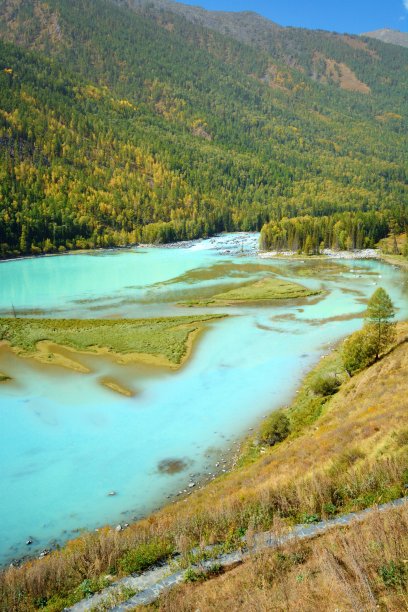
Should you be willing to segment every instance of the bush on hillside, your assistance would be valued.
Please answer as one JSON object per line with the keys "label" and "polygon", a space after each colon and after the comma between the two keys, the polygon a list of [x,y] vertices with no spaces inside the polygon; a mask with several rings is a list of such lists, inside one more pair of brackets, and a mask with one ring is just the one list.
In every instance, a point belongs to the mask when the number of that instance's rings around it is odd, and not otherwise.
{"label": "bush on hillside", "polygon": [[140,544],[136,547],[126,552],[119,562],[119,566],[122,572],[126,574],[137,573],[141,572],[149,567],[170,556],[174,551],[174,547],[169,541],[161,540],[154,540],[149,542]]}
{"label": "bush on hillside", "polygon": [[262,425],[260,432],[260,438],[262,442],[268,444],[269,446],[273,446],[287,438],[290,433],[290,422],[287,416],[282,412],[276,412],[267,418]]}
{"label": "bush on hillside", "polygon": [[333,374],[328,374],[326,375],[321,375],[314,380],[311,386],[312,390],[314,394],[319,396],[326,397],[334,394],[340,389],[341,383],[339,379]]}
{"label": "bush on hillside", "polygon": [[376,349],[372,336],[363,328],[350,336],[344,341],[342,348],[342,358],[343,366],[347,373],[352,376],[361,370],[370,365],[375,361]]}

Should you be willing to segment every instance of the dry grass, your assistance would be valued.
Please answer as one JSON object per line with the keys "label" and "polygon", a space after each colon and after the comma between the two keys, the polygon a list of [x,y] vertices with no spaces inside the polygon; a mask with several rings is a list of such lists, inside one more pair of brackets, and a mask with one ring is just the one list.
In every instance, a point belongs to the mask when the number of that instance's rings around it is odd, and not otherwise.
{"label": "dry grass", "polygon": [[362,523],[355,523],[347,528],[338,528],[308,542],[294,542],[278,551],[254,555],[248,562],[221,576],[196,585],[183,585],[164,595],[156,605],[136,608],[140,611],[183,612],[199,611],[236,612],[298,611],[296,612],[363,611],[386,610],[390,612],[398,612],[408,609],[408,506],[383,513],[375,512]]}
{"label": "dry grass", "polygon": [[324,61],[326,65],[325,68],[325,73],[321,80],[324,82],[331,81],[338,84],[344,90],[362,93],[366,95],[371,93],[370,87],[365,83],[359,80],[357,76],[351,68],[346,64],[337,62],[334,60],[326,57],[320,53],[316,52],[313,58],[314,62]]}
{"label": "dry grass", "polygon": [[[401,255],[403,252],[408,238],[405,232],[397,235],[391,235],[379,241],[378,246],[384,254],[389,255]],[[404,261],[408,264],[406,257]]]}
{"label": "dry grass", "polygon": [[[338,367],[338,356],[334,354],[321,361],[315,371],[308,376],[288,413],[292,423],[292,436],[272,449],[255,448],[255,455],[249,453],[240,467],[183,501],[171,505],[120,533],[108,528],[97,533],[87,534],[40,561],[36,559],[20,568],[10,568],[0,576],[0,599],[4,612],[32,610],[42,602],[48,612],[59,610],[80,598],[85,580],[91,580],[93,591],[103,586],[100,578],[109,573],[120,573],[126,553],[149,541],[159,542],[185,553],[194,546],[221,541],[226,549],[238,546],[242,532],[268,529],[279,520],[285,526],[298,522],[358,509],[399,497],[404,494],[408,478],[408,416],[406,406],[408,362],[408,344],[404,340],[408,331],[408,324],[399,325],[399,345],[379,362],[344,383],[338,393],[331,398],[316,398],[312,391],[314,377]],[[324,587],[322,582],[321,601],[325,600]]]}
{"label": "dry grass", "polygon": [[351,47],[355,49],[364,51],[373,57],[378,59],[378,54],[374,50],[370,49],[369,45],[358,37],[354,36],[342,35],[341,37],[339,36],[340,39]]}

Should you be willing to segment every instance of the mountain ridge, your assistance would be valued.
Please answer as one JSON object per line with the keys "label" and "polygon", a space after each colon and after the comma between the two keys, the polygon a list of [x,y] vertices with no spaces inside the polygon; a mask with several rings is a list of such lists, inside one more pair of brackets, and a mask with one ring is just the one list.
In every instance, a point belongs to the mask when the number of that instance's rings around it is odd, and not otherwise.
{"label": "mountain ridge", "polygon": [[404,47],[408,47],[408,33],[388,28],[381,29],[361,34],[361,36],[377,39],[385,43],[399,45]]}

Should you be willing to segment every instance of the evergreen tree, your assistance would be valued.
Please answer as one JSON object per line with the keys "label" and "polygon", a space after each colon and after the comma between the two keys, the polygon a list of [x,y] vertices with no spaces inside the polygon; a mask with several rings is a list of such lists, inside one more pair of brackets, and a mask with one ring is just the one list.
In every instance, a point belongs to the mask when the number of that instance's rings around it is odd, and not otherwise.
{"label": "evergreen tree", "polygon": [[375,360],[379,358],[380,353],[387,349],[391,343],[395,341],[396,334],[395,329],[396,325],[392,321],[395,315],[395,311],[391,299],[387,293],[383,288],[379,287],[372,296],[369,301],[365,318],[365,327],[368,334],[370,336],[375,353]]}

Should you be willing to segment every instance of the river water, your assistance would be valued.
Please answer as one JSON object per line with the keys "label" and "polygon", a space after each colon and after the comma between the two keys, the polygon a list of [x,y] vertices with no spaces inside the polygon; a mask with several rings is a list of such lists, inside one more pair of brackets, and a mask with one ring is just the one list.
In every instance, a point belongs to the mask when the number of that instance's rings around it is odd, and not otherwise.
{"label": "river water", "polygon": [[[20,359],[4,346],[0,353],[0,369],[15,380],[0,385],[0,563],[75,536],[80,529],[92,529],[107,523],[118,524],[147,514],[193,482],[202,481],[202,474],[218,473],[222,467],[215,468],[221,457],[268,412],[289,402],[302,376],[338,339],[361,327],[366,301],[378,285],[384,287],[393,298],[399,320],[408,317],[408,276],[403,271],[378,261],[260,260],[256,253],[257,234],[240,234],[199,241],[174,248],[138,248],[11,261],[0,263],[0,315],[95,318],[106,317],[145,317],[190,314],[194,311],[176,305],[181,300],[204,296],[271,273],[324,292],[321,296],[266,305],[193,310],[197,312],[227,312],[232,316],[212,322],[199,341],[188,363],[177,372],[145,366],[113,364],[108,358],[92,356],[80,358],[93,372],[82,374],[53,365],[41,365],[30,359]],[[110,376],[136,393],[129,399],[99,384],[102,376]],[[181,460],[186,468],[175,474],[162,474],[157,467],[164,460]],[[29,537],[34,541],[30,548],[24,544]]]}

